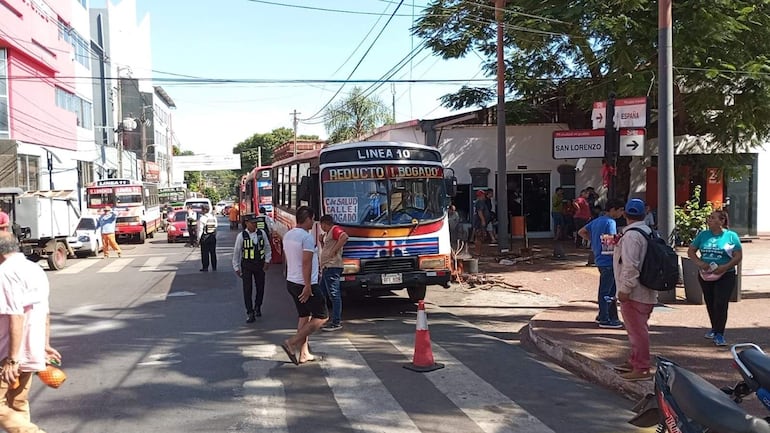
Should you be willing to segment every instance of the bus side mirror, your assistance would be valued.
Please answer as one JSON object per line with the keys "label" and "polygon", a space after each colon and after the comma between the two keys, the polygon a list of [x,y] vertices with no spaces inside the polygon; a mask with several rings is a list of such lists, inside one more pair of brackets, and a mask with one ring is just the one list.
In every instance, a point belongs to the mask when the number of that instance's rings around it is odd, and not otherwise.
{"label": "bus side mirror", "polygon": [[452,197],[456,196],[457,192],[457,178],[453,176],[449,177],[444,178],[447,194],[448,196]]}

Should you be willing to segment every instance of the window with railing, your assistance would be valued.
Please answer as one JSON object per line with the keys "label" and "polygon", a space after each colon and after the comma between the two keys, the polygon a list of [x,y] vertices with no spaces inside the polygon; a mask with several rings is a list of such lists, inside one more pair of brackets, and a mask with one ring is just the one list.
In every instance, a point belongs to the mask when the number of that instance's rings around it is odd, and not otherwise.
{"label": "window with railing", "polygon": [[[91,58],[89,44],[79,33],[66,23],[60,21],[59,24],[59,34],[58,32],[59,39],[65,41],[71,45],[73,51],[72,53],[75,60],[86,68],[90,70],[90,62]],[[86,0],[79,0],[84,4]]]}
{"label": "window with railing", "polygon": [[90,130],[93,128],[92,109],[92,104],[76,95],[56,86],[55,91],[56,106],[76,114],[77,125],[82,128]]}
{"label": "window with railing", "polygon": [[9,109],[8,100],[7,81],[6,77],[7,73],[6,49],[0,48],[0,138],[10,138],[9,123]]}

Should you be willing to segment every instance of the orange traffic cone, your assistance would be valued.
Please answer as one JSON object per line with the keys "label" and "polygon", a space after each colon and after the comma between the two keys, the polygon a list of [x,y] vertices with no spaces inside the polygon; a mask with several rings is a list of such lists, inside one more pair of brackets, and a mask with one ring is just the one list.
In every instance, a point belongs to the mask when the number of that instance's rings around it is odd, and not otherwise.
{"label": "orange traffic cone", "polygon": [[413,371],[420,372],[428,372],[443,368],[445,364],[436,363],[433,356],[424,302],[422,300],[418,302],[416,329],[413,362],[403,366]]}

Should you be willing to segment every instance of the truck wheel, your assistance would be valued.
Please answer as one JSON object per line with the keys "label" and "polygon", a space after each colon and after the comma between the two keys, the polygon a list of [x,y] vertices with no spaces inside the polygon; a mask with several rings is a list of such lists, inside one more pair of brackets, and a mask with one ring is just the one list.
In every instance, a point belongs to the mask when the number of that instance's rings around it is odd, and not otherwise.
{"label": "truck wheel", "polygon": [[144,244],[146,240],[146,232],[147,231],[143,230],[138,234],[138,240],[140,244]]}
{"label": "truck wheel", "polygon": [[424,300],[426,293],[426,285],[421,285],[423,286],[411,287],[407,288],[407,290],[410,301],[415,302],[422,300]]}
{"label": "truck wheel", "polygon": [[64,268],[65,266],[68,254],[67,248],[62,242],[57,242],[54,251],[48,255],[47,261],[50,269],[55,270],[59,270]]}

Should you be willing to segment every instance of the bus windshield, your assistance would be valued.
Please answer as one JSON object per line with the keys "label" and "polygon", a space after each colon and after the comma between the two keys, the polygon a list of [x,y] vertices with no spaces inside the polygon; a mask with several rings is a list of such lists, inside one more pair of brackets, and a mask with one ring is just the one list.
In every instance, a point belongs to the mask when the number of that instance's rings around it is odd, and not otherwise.
{"label": "bus windshield", "polygon": [[127,186],[125,187],[115,187],[116,203],[117,206],[140,205],[143,203],[142,192],[142,186]]}
{"label": "bus windshield", "polygon": [[[323,204],[325,213],[332,215],[337,223],[349,225],[371,226],[408,225],[421,222],[432,221],[442,218],[445,213],[445,200],[446,194],[442,170],[438,168],[433,170],[433,177],[426,177],[424,171],[420,171],[421,177],[390,177],[370,179],[355,178],[333,181],[334,173],[330,176],[326,169],[323,175]],[[371,173],[386,173],[397,176],[404,173],[395,170],[391,167],[382,167],[387,170],[371,170]]]}

